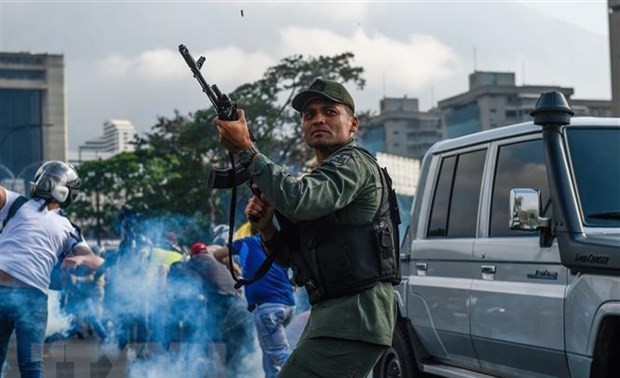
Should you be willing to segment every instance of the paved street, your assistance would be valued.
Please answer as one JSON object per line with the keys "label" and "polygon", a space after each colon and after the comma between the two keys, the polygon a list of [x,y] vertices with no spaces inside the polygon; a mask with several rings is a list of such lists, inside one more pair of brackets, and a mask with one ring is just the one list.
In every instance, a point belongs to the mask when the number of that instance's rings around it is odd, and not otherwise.
{"label": "paved street", "polygon": [[[225,353],[222,344],[216,344],[206,353],[198,352],[190,345],[172,345],[168,351],[164,351],[160,344],[139,344],[127,347],[123,354],[112,348],[101,346],[93,339],[81,340],[76,338],[58,342],[45,346],[45,370],[47,378],[98,378],[147,377],[151,378],[170,377],[206,377],[225,378],[227,374],[223,371],[220,356]],[[14,339],[12,339],[4,378],[19,378]],[[256,364],[255,356],[249,354],[247,363]],[[179,355],[186,356],[180,359]],[[250,378],[261,376],[259,374]]]}
{"label": "paved street", "polygon": [[[195,378],[199,377],[226,378],[226,373],[223,369],[222,357],[226,354],[223,344],[213,344],[206,351],[191,344],[173,344],[166,350],[159,344],[139,344],[126,347],[122,354],[112,346],[100,345],[97,338],[79,339],[75,337],[46,345],[45,350],[44,365],[47,378],[157,378],[180,377]],[[260,350],[257,343],[248,347],[244,365],[248,372],[243,378],[263,378]],[[13,335],[10,345],[4,378],[19,378],[15,339]],[[308,312],[296,316],[287,329],[290,345],[295,345],[305,324]],[[59,321],[52,317],[51,323],[55,324]]]}
{"label": "paved street", "polygon": [[[45,370],[47,378],[98,377],[123,377],[126,365],[126,359],[123,359],[119,356],[113,359],[115,366],[111,363],[109,359],[94,340],[79,340],[75,339],[55,343],[50,345],[46,345],[45,352]],[[10,344],[9,354],[5,368],[4,374],[4,378],[20,378],[17,362],[15,339],[13,338]],[[108,374],[113,372],[115,375]]]}

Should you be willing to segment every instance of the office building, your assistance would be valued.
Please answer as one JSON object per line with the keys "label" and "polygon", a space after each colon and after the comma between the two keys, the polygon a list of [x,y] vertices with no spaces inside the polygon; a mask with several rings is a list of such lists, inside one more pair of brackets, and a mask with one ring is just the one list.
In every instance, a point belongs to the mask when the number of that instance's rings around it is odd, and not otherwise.
{"label": "office building", "polygon": [[130,152],[135,150],[135,146],[131,143],[134,139],[136,134],[133,124],[127,120],[109,120],[103,124],[103,136],[93,140],[88,141],[78,147],[78,161],[90,160],[98,158],[107,158],[121,152]]}
{"label": "office building", "polygon": [[417,159],[421,159],[428,148],[442,138],[439,115],[436,111],[424,112],[419,111],[417,98],[385,98],[380,101],[380,114],[365,121],[360,128],[360,143],[372,153],[382,152]]}
{"label": "office building", "polygon": [[553,91],[558,91],[564,94],[577,116],[611,116],[611,102],[606,100],[588,100],[570,99],[574,92],[573,88],[568,87],[533,85],[515,86],[515,74],[511,72],[487,72],[477,71],[469,75],[469,91],[440,101],[438,105],[440,111],[444,137],[452,138],[480,131],[531,120],[530,114],[542,92]]}
{"label": "office building", "polygon": [[14,183],[13,187],[24,188],[19,182],[31,180],[36,170],[43,161],[52,159],[67,160],[67,131],[64,71],[64,55],[38,54],[26,52],[0,52],[0,180],[8,180]]}

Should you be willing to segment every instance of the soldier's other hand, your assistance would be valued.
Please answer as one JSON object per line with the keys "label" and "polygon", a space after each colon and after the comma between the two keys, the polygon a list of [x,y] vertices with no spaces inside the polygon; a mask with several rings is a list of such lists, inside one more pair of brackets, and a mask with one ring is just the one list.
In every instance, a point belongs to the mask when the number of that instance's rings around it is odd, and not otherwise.
{"label": "soldier's other hand", "polygon": [[219,142],[229,151],[233,153],[237,153],[251,147],[253,143],[251,139],[245,116],[245,113],[243,109],[237,109],[238,119],[233,121],[222,120],[218,117],[213,118],[213,124],[217,127],[219,135]]}
{"label": "soldier's other hand", "polygon": [[261,232],[266,231],[273,227],[273,216],[275,212],[275,208],[268,202],[263,193],[260,196],[254,195],[249,200],[245,210],[246,215],[252,224],[256,226]]}

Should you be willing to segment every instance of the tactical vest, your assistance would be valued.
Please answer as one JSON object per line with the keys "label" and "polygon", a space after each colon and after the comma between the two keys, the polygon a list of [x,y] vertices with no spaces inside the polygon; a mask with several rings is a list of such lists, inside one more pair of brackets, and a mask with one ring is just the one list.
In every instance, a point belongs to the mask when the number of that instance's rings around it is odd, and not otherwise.
{"label": "tactical vest", "polygon": [[329,223],[325,218],[297,224],[298,232],[298,249],[290,256],[296,284],[305,286],[308,292],[310,303],[314,304],[321,301],[357,293],[375,286],[379,281],[389,281],[395,284],[400,283],[401,278],[399,262],[399,242],[398,227],[400,220],[395,193],[391,185],[392,181],[386,169],[379,167],[374,157],[364,149],[357,147],[352,147],[369,157],[378,167],[382,184],[382,192],[380,206],[371,224],[361,225],[345,225]]}

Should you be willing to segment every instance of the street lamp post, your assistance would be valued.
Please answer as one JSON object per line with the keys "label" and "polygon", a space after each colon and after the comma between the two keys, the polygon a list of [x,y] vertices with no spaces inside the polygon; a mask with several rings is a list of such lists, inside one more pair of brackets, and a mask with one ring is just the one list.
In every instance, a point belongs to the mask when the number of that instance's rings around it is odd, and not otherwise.
{"label": "street lamp post", "polygon": [[44,124],[40,123],[38,124],[31,124],[19,125],[10,129],[8,133],[0,140],[0,148],[8,138],[10,136],[15,132],[19,130],[27,128],[51,127],[54,125],[50,123],[46,123]]}
{"label": "street lamp post", "polygon": [[15,176],[11,170],[3,164],[0,164],[0,168],[1,168],[11,176],[11,179],[15,179]]}
{"label": "street lamp post", "polygon": [[14,190],[15,182],[15,177],[12,171],[7,167],[3,164],[0,164],[0,168],[2,169],[9,174],[11,182],[11,187],[8,189],[13,190]]}
{"label": "street lamp post", "polygon": [[[21,187],[26,191],[21,193],[24,194],[28,193],[28,187],[27,182],[29,181],[25,176],[28,171],[31,170],[31,172],[35,172],[38,167],[44,163],[44,161],[36,161],[29,164],[20,171],[15,177],[15,182],[17,182],[21,179],[23,187],[22,185]],[[30,176],[34,178],[34,175]],[[16,183],[13,185],[17,185]]]}
{"label": "street lamp post", "polygon": [[[0,139],[0,152],[4,144],[9,138],[12,135],[17,131],[29,128],[38,128],[51,127],[55,124],[49,123],[36,123],[32,124],[24,124],[15,126],[9,129],[7,133]],[[19,179],[25,169],[23,169],[17,176],[13,176],[15,180]],[[43,147],[41,142],[41,149],[40,153],[41,153],[40,159],[44,158],[43,157]],[[26,168],[30,167],[33,164],[29,164]],[[34,163],[39,163],[38,161]],[[16,185],[15,183],[12,185]]]}

